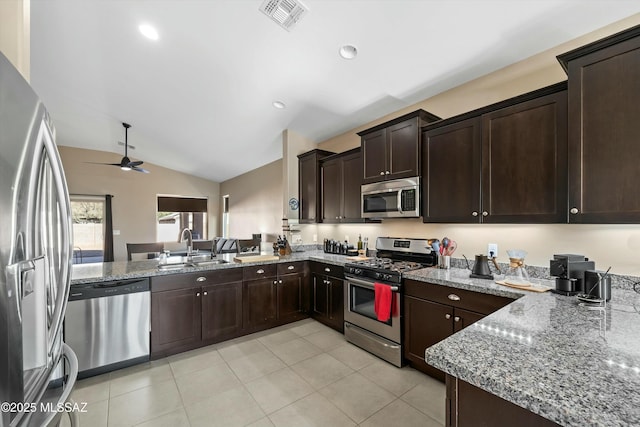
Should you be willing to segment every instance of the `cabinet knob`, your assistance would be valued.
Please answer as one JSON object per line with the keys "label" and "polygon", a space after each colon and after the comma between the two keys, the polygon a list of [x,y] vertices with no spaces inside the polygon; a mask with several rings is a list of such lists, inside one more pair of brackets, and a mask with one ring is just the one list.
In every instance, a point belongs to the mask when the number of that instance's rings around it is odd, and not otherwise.
{"label": "cabinet knob", "polygon": [[279,280],[278,283],[281,284],[284,282],[281,280]]}
{"label": "cabinet knob", "polygon": [[384,176],[385,174],[385,172],[383,171],[379,173],[381,174],[379,175]]}
{"label": "cabinet knob", "polygon": [[260,269],[255,273],[260,274],[264,274],[265,271],[262,269]]}
{"label": "cabinet knob", "polygon": [[482,214],[483,218],[484,217],[488,216],[488,212],[487,211],[483,211]]}
{"label": "cabinet knob", "polygon": [[449,314],[445,314],[445,319],[447,319],[447,320],[451,318],[451,315]]}
{"label": "cabinet knob", "polygon": [[195,280],[198,282],[203,282],[207,280],[206,277],[202,276],[199,277]]}
{"label": "cabinet knob", "polygon": [[460,317],[459,316],[455,316],[454,319],[455,322],[459,322],[460,321]]}
{"label": "cabinet knob", "polygon": [[205,291],[203,293],[204,296],[208,295],[208,293],[209,292]]}
{"label": "cabinet knob", "polygon": [[472,214],[472,216],[476,217],[478,216],[478,212],[477,211],[473,211]]}
{"label": "cabinet knob", "polygon": [[277,280],[274,280],[272,284],[276,285],[277,284]]}
{"label": "cabinet knob", "polygon": [[386,171],[385,174],[388,175],[391,173],[388,171]]}
{"label": "cabinet knob", "polygon": [[339,219],[338,215],[337,217],[336,215],[335,219]]}
{"label": "cabinet knob", "polygon": [[448,295],[448,299],[449,299],[453,301],[459,301],[461,299],[458,295],[454,294],[450,294]]}
{"label": "cabinet knob", "polygon": [[286,268],[289,270],[294,270],[295,268],[295,266],[291,265]]}
{"label": "cabinet knob", "polygon": [[325,272],[331,272],[330,268],[326,267],[324,269]]}
{"label": "cabinet knob", "polygon": [[198,298],[200,296],[200,292],[197,292],[196,295]]}
{"label": "cabinet knob", "polygon": [[570,213],[572,214],[576,214],[580,211],[575,207],[574,207],[570,209]]}

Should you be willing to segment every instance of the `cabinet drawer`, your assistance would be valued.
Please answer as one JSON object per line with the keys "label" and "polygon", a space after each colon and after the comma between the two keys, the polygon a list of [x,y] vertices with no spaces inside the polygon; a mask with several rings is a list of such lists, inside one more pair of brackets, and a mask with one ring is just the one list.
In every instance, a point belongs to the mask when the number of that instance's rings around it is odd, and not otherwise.
{"label": "cabinet drawer", "polygon": [[243,267],[243,280],[250,280],[261,279],[269,277],[275,277],[277,274],[277,264],[267,264],[263,265],[259,265]]}
{"label": "cabinet drawer", "polygon": [[277,264],[277,272],[278,276],[289,274],[300,273],[304,273],[305,269],[305,261],[300,261],[296,262],[281,263]]}
{"label": "cabinet drawer", "polygon": [[185,289],[191,287],[197,287],[207,285],[233,282],[242,280],[243,276],[241,268],[230,268],[211,271],[206,271],[158,276],[151,278],[151,291],[154,292],[172,290]]}
{"label": "cabinet drawer", "polygon": [[492,295],[460,289],[439,285],[410,280],[406,280],[404,284],[405,288],[405,294],[411,296],[444,304],[487,315],[503,307],[513,301],[509,298]]}
{"label": "cabinet drawer", "polygon": [[327,264],[316,262],[312,262],[310,265],[311,272],[320,275],[326,275],[342,279],[344,276],[344,267],[331,264]]}

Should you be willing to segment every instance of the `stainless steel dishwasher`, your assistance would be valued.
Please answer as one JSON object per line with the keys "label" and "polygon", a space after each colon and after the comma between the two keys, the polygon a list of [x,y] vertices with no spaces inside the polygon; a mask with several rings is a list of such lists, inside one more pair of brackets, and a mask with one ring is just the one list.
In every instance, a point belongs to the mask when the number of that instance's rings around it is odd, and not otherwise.
{"label": "stainless steel dishwasher", "polygon": [[150,340],[150,294],[149,279],[140,279],[76,285],[71,287],[65,319],[64,333],[65,341],[76,353],[78,360],[79,378],[89,377],[149,360]]}

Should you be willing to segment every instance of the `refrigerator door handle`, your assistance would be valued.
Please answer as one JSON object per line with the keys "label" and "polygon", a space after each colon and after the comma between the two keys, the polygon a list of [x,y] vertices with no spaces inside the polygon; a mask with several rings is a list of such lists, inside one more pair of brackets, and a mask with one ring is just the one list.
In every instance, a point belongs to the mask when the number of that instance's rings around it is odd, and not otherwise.
{"label": "refrigerator door handle", "polygon": [[[55,271],[59,267],[58,282],[50,282],[55,279],[50,277],[49,286],[57,289],[49,289],[49,294],[54,298],[51,316],[49,343],[49,354],[52,355],[56,341],[61,332],[69,291],[72,248],[71,235],[72,231],[70,207],[68,191],[61,161],[45,114],[42,119],[38,137],[42,144],[44,153],[41,158],[40,170],[46,170],[48,165],[50,172],[50,179],[45,178],[40,180],[39,186],[52,186],[45,193],[44,200],[40,201],[47,206],[49,228],[59,225],[60,229],[58,236],[61,240],[59,245],[55,242],[48,242],[46,250],[53,248],[60,250],[59,254],[50,253],[50,269]],[[56,220],[50,216],[60,214]]]}

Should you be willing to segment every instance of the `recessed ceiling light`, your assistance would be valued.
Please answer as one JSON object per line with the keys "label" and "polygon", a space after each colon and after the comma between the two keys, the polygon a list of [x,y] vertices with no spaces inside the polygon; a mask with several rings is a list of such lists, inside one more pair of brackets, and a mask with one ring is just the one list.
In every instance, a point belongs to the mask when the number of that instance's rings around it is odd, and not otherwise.
{"label": "recessed ceiling light", "polygon": [[342,58],[347,59],[354,59],[357,55],[357,49],[355,46],[351,45],[344,45],[339,49],[339,53]]}
{"label": "recessed ceiling light", "polygon": [[275,101],[272,103],[273,107],[274,107],[278,109],[283,109],[287,106],[281,101]]}
{"label": "recessed ceiling light", "polygon": [[148,24],[143,24],[139,25],[139,31],[146,37],[152,40],[158,40],[159,36],[157,31],[155,28]]}

